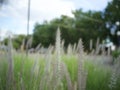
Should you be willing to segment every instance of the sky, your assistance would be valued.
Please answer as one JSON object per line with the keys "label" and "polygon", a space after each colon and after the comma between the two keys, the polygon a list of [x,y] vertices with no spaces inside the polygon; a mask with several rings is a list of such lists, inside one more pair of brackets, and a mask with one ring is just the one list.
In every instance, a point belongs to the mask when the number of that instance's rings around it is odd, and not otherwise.
{"label": "sky", "polygon": [[[46,20],[48,21],[52,20],[52,19],[57,17],[58,18],[62,15],[67,15],[71,17],[73,17],[71,11],[82,8],[84,11],[91,10],[96,10],[102,11],[106,7],[108,2],[112,0],[31,0],[31,4],[30,19],[30,33],[33,33],[34,26],[36,22],[42,23],[43,22]],[[0,34],[1,36],[5,36],[6,32],[9,31],[13,33],[14,34],[26,34],[27,32],[27,10],[28,4],[27,6],[28,0],[9,0],[9,3],[7,5],[3,5],[1,9],[0,10]]]}

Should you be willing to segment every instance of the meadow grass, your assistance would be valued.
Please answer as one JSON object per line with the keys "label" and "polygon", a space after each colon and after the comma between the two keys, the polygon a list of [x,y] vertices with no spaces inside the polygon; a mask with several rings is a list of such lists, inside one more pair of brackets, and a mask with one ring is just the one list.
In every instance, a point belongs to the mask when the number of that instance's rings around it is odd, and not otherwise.
{"label": "meadow grass", "polygon": [[[12,52],[12,43],[10,42],[9,44],[8,53],[0,54],[0,90],[120,90],[120,79],[119,77],[120,73],[117,73],[119,69],[120,65],[118,64],[116,68],[104,63],[103,56],[98,57],[97,55],[93,55],[93,58],[91,58],[91,54],[89,57],[84,51],[84,49],[82,44],[82,40],[80,38],[77,48],[74,50],[76,51],[73,55],[71,46],[71,50],[66,54],[62,52],[61,51],[61,47],[60,32],[58,27],[58,30],[56,38],[55,52],[53,53],[52,46],[48,48],[47,52],[43,54],[35,53],[30,54],[32,53],[27,54],[23,53]],[[109,87],[111,84],[112,88]]]}
{"label": "meadow grass", "polygon": [[[87,72],[88,72],[87,79],[86,90],[109,90],[108,85],[111,73],[111,70],[109,69],[105,66],[94,63],[92,60],[85,60],[84,67]],[[77,70],[78,66],[77,59],[75,56],[71,56],[71,57],[64,56],[63,59],[67,66],[72,80],[74,83],[77,79]]]}
{"label": "meadow grass", "polygon": [[[28,57],[24,54],[16,54],[13,59],[14,61],[14,83],[13,81],[14,86],[11,90],[15,89],[16,90],[39,90],[40,88],[40,83],[43,82],[45,84],[47,83],[43,81],[42,82],[44,76],[45,74],[45,69],[46,61],[44,57],[45,56],[41,57],[40,54],[37,58],[37,63],[35,63],[36,61],[35,57],[37,56],[35,55],[29,55]],[[88,59],[84,60],[84,69],[88,72],[87,77],[86,86],[86,90],[110,90],[108,86],[110,79],[111,74],[112,72],[111,68],[108,68],[104,65],[97,63],[99,64],[94,63],[93,60],[89,60]],[[73,84],[75,84],[77,81],[78,76],[77,75],[78,61],[76,56],[74,55],[63,55],[61,59],[65,64],[68,70],[72,83]],[[4,59],[6,58],[1,58],[0,61],[0,90],[6,90],[6,85],[7,77],[6,79],[7,73],[8,64],[7,61]],[[62,81],[63,84],[62,89],[64,90],[68,90],[67,86],[67,82],[64,78]],[[120,77],[119,79],[115,89],[112,90],[120,90]],[[44,89],[44,90],[48,90],[48,89],[45,85]],[[48,83],[51,84],[53,83]],[[53,56],[54,58],[54,55]]]}

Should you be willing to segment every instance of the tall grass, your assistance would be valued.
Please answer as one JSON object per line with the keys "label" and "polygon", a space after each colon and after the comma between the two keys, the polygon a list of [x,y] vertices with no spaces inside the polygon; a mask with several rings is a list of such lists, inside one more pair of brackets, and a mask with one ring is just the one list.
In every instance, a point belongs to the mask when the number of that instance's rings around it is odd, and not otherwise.
{"label": "tall grass", "polygon": [[[39,59],[36,65],[37,66],[34,66],[35,60],[32,60],[32,59],[22,55],[22,56],[18,54],[19,55],[14,56],[14,86],[16,89],[14,90],[52,90],[54,86],[55,85],[54,80],[55,79],[52,74],[53,74],[51,70],[51,73],[45,73],[46,62],[44,58],[40,58],[40,56],[38,57]],[[110,81],[111,71],[110,69],[106,69],[105,67],[98,65],[95,64],[91,61],[93,60],[85,60],[84,67],[85,71],[86,69],[88,73],[87,75],[86,88],[86,90],[110,90],[108,85]],[[63,85],[60,87],[64,90],[68,90],[68,85],[66,84],[70,82],[67,82],[69,76],[70,81],[72,82],[72,86],[77,86],[78,72],[78,61],[76,56],[68,56],[64,55],[66,56],[62,56],[62,60],[65,64],[64,65],[66,69],[67,70],[64,70],[67,74],[65,79],[65,77],[61,80]],[[8,65],[7,65],[6,61],[0,61],[0,90],[6,90],[7,79],[6,75],[7,73],[7,69]],[[119,83],[116,85],[118,89],[112,89],[115,90],[119,90],[119,85],[120,85]],[[54,64],[52,61],[52,65],[51,69],[56,69],[54,68]],[[51,86],[46,86],[48,81],[49,82],[51,82],[47,84]],[[59,90],[58,88],[55,90]],[[63,70],[63,69],[61,70],[62,72]],[[42,89],[40,88],[43,87]],[[63,75],[62,73],[61,75]],[[60,90],[62,90],[61,88]],[[77,90],[79,90],[78,88]],[[50,88],[52,89],[49,89]]]}
{"label": "tall grass", "polygon": [[[40,45],[37,46],[35,50],[37,53],[28,54],[28,57],[23,51],[22,53],[12,52],[12,44],[10,39],[9,41],[8,51],[2,53],[2,55],[0,52],[0,90],[120,90],[120,73],[117,73],[120,71],[119,67],[120,67],[119,61],[119,57],[115,66],[108,64],[104,63],[103,57],[105,57],[104,55],[97,57],[97,55],[93,56],[92,55],[87,55],[84,51],[84,47],[81,39],[79,40],[78,45],[73,45],[75,46],[69,45],[67,55],[64,51],[63,46],[64,43],[61,44],[60,35],[60,30],[58,27],[56,38],[56,44],[55,49],[54,51],[54,46],[50,46],[45,54],[40,54],[38,49],[40,48]],[[99,51],[95,51],[96,53]],[[100,58],[99,59],[99,60],[96,59]],[[112,87],[109,86],[111,85]]]}

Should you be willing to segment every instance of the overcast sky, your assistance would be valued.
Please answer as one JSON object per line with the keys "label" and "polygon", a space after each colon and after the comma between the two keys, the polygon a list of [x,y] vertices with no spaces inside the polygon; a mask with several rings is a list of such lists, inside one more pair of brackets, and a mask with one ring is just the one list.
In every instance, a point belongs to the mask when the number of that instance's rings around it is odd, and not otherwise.
{"label": "overcast sky", "polygon": [[[42,23],[44,20],[48,20],[48,21],[54,18],[59,17],[63,14],[63,15],[67,15],[73,17],[73,15],[71,13],[72,10],[80,9],[81,7],[84,11],[91,10],[98,10],[102,11],[107,5],[108,2],[112,0],[31,0],[31,8],[30,25],[30,33],[32,33],[33,29],[35,23],[38,22]],[[0,30],[2,30],[2,34],[5,34],[6,31],[9,30],[13,32],[14,33],[19,34],[23,33],[26,34],[26,30],[27,16],[27,4],[28,0],[10,0],[9,4],[5,6],[4,5],[0,11]]]}

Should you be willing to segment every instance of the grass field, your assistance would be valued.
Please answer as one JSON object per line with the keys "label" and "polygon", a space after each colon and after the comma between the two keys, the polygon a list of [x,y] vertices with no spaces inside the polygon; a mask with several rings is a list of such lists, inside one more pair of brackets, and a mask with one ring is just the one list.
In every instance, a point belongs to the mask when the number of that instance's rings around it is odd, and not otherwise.
{"label": "grass field", "polygon": [[[56,81],[54,81],[54,78],[52,74],[55,73],[54,70],[54,62],[53,58],[54,60],[54,55],[51,56],[51,63],[50,70],[47,71],[46,67],[47,67],[49,61],[47,61],[45,56],[42,55],[32,54],[27,57],[25,54],[18,54],[14,55],[14,62],[13,67],[14,65],[13,72],[13,81],[9,82],[12,83],[9,87],[9,90],[52,90],[54,87]],[[88,58],[84,58],[84,68],[86,72],[87,70],[86,88],[86,90],[110,90],[109,86],[110,80],[112,73],[112,66],[101,64],[103,63],[98,63],[92,62],[95,60],[88,60]],[[65,55],[63,56],[62,57],[62,62],[64,62],[68,70],[71,81],[73,86],[77,86],[78,72],[78,63],[77,56],[73,55],[71,56]],[[0,58],[0,90],[6,90],[7,82],[8,82],[7,78],[8,74],[12,74],[8,72],[8,65],[7,61],[4,56],[1,60]],[[57,90],[64,90],[68,90],[68,85],[67,87],[68,81],[67,83],[67,78],[64,77],[61,81],[61,84],[60,89],[57,88]],[[115,88],[111,89],[114,90],[120,90],[120,83],[118,79],[117,78],[117,82]],[[62,73],[62,70],[61,71]]]}
{"label": "grass field", "polygon": [[[12,43],[10,39],[9,41],[7,51],[0,51],[0,90],[120,90],[120,57],[114,58],[114,63],[111,63],[113,58],[109,55],[104,54],[100,55],[92,52],[94,54],[87,54],[85,51],[84,53],[83,46],[81,38],[78,43],[77,47],[74,48],[70,47],[68,49],[68,53],[64,52],[64,48],[61,44],[60,37],[60,32],[58,29],[57,34],[56,40],[56,44],[53,48],[51,45],[47,50],[46,53],[42,54],[38,52],[34,53],[30,53],[27,55],[23,52],[18,53],[17,51],[13,51],[12,47]],[[96,49],[98,53],[98,51],[100,49]]]}

